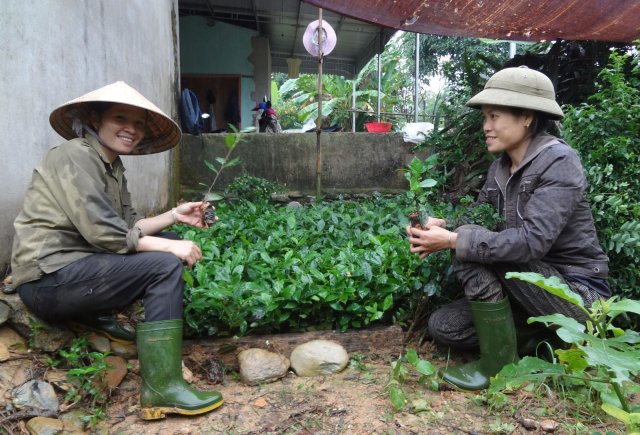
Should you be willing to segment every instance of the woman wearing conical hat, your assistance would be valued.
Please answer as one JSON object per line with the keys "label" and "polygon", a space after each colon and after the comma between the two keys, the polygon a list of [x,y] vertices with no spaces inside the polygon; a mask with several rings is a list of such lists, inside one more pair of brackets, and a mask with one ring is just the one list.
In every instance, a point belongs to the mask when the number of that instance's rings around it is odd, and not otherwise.
{"label": "woman wearing conical hat", "polygon": [[68,102],[54,110],[50,116],[50,124],[67,141],[51,149],[35,170],[21,210],[14,223],[15,233],[12,254],[12,277],[22,300],[31,311],[45,321],[70,321],[102,333],[116,341],[133,342],[135,334],[118,323],[111,314],[112,310],[125,307],[139,299],[143,301],[145,322],[137,325],[137,343],[142,381],[140,400],[142,419],[163,418],[167,413],[198,414],[217,408],[223,401],[220,393],[200,391],[189,387],[182,378],[181,363],[183,288],[182,272],[184,263],[190,268],[201,259],[201,251],[195,243],[162,231],[176,223],[202,227],[201,202],[186,203],[153,217],[140,217],[133,206],[120,156],[158,153],[176,146],[182,137],[177,124],[137,91],[123,82],[116,82]]}
{"label": "woman wearing conical hat", "polygon": [[448,249],[452,250],[454,271],[464,290],[465,298],[436,310],[429,319],[429,333],[437,343],[459,349],[480,348],[480,360],[463,365],[446,368],[441,374],[444,380],[462,389],[475,390],[486,388],[490,380],[503,366],[534,350],[539,339],[549,335],[549,331],[528,331],[515,327],[512,312],[522,315],[518,319],[559,313],[582,322],[587,318],[578,307],[532,284],[516,279],[505,279],[506,272],[537,272],[547,277],[554,276],[581,296],[587,307],[597,300],[610,296],[608,281],[608,259],[599,244],[590,207],[585,197],[586,179],[577,153],[562,140],[546,132],[551,122],[563,118],[563,113],[555,98],[555,91],[551,80],[542,73],[525,67],[502,69],[490,78],[482,91],[465,104],[481,111],[487,151],[501,155],[492,164],[476,204],[490,203],[504,219],[499,228],[490,230],[476,225],[464,225],[449,231],[447,220],[430,218],[425,229],[407,227],[411,251],[423,258],[430,253]]}

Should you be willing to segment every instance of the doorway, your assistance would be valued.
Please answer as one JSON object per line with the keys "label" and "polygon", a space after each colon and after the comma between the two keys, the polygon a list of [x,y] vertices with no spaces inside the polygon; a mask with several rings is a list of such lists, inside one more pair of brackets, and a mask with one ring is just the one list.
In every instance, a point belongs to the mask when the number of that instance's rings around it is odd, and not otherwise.
{"label": "doorway", "polygon": [[240,98],[241,92],[241,79],[240,75],[194,74],[181,74],[181,90],[187,88],[194,92],[197,97],[201,113],[210,115],[204,121],[204,133],[224,132],[229,129],[228,124],[234,125],[237,129],[241,129],[241,102]]}

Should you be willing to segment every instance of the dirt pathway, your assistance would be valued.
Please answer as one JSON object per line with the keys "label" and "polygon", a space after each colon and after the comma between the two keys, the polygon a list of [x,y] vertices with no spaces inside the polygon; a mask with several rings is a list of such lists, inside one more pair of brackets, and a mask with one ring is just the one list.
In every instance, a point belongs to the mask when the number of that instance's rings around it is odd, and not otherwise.
{"label": "dirt pathway", "polygon": [[[109,433],[126,435],[141,434],[304,434],[482,434],[603,433],[624,434],[623,427],[609,420],[606,424],[585,416],[584,421],[578,421],[572,411],[554,396],[545,398],[528,392],[519,392],[513,395],[511,406],[497,413],[492,412],[477,394],[454,391],[431,391],[418,383],[416,378],[409,378],[403,386],[410,404],[418,407],[412,411],[394,413],[386,390],[391,368],[391,358],[378,357],[369,361],[365,355],[360,367],[349,367],[340,374],[324,377],[300,378],[291,373],[279,381],[259,386],[246,386],[232,375],[226,375],[222,384],[214,385],[202,380],[206,375],[199,376],[194,366],[195,384],[204,389],[215,389],[222,392],[225,402],[222,407],[208,414],[191,418],[174,416],[161,421],[145,422],[137,418],[138,377],[130,374],[112,398],[108,411]],[[442,356],[432,361],[442,364]],[[198,359],[198,355],[189,355],[192,361]],[[431,351],[421,351],[421,355],[429,355]]]}

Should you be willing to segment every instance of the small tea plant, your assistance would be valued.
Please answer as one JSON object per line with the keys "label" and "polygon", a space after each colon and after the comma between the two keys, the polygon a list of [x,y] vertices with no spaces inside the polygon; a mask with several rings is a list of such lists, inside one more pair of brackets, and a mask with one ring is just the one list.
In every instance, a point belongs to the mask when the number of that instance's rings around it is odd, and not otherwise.
{"label": "small tea plant", "polygon": [[88,340],[84,335],[74,339],[68,350],[62,349],[58,352],[62,359],[56,360],[49,358],[47,363],[54,368],[59,366],[66,371],[66,375],[72,387],[65,396],[65,401],[73,405],[86,400],[90,413],[82,419],[93,425],[106,418],[104,406],[107,396],[103,380],[109,364],[104,359],[109,354],[89,350]]}
{"label": "small tea plant", "polygon": [[409,188],[407,195],[415,205],[415,210],[418,214],[420,224],[425,227],[430,214],[433,214],[433,209],[429,205],[429,201],[436,192],[433,188],[438,184],[438,180],[432,178],[428,178],[429,173],[434,171],[438,158],[438,154],[434,153],[423,161],[415,156],[404,171],[404,175],[409,183]]}
{"label": "small tea plant", "polygon": [[242,132],[232,125],[230,123],[229,126],[232,130],[232,132],[226,133],[224,140],[227,148],[227,153],[225,157],[217,157],[214,164],[205,160],[204,163],[209,169],[215,173],[215,177],[204,196],[203,201],[215,201],[223,198],[219,195],[211,192],[218,179],[223,169],[235,166],[240,163],[239,157],[231,158],[231,155],[236,146],[242,141]]}
{"label": "small tea plant", "polygon": [[[402,411],[409,403],[408,397],[403,388],[408,376],[414,372],[418,374],[418,384],[425,385],[433,391],[438,391],[437,373],[435,367],[429,362],[419,357],[415,349],[410,348],[394,362],[393,362],[387,389],[391,403],[395,411]],[[427,401],[419,397],[418,399],[411,401],[410,405],[413,410],[422,411],[427,408]]]}
{"label": "small tea plant", "polygon": [[348,367],[354,369],[364,372],[369,370],[366,366],[365,362],[366,356],[359,352],[354,352],[351,356],[349,360]]}
{"label": "small tea plant", "polygon": [[598,397],[604,411],[637,429],[639,407],[629,402],[629,397],[640,393],[640,386],[636,382],[640,367],[640,334],[632,330],[622,330],[613,323],[617,317],[629,313],[640,314],[640,302],[627,299],[619,300],[615,297],[594,302],[590,308],[586,308],[582,298],[556,277],[546,278],[536,273],[520,273],[512,272],[505,275],[509,279],[514,278],[529,282],[580,308],[588,318],[585,325],[559,313],[527,319],[529,323],[540,322],[554,329],[559,338],[569,345],[570,349],[556,349],[557,362],[552,363],[533,357],[525,357],[517,363],[505,366],[494,378],[488,390],[488,396],[493,403],[505,402],[504,392],[509,392],[529,384],[540,384],[550,380],[567,393],[579,395],[591,393]]}

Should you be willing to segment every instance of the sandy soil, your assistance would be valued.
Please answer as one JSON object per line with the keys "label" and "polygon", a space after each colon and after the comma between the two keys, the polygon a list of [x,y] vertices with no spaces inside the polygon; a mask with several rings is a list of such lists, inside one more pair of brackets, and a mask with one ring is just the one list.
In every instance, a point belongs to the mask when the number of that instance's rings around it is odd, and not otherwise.
{"label": "sandy soil", "polygon": [[[447,390],[434,392],[418,384],[416,377],[408,379],[404,385],[410,404],[416,405],[418,410],[394,413],[386,389],[390,374],[392,357],[377,356],[373,359],[363,356],[363,365],[351,367],[339,374],[325,377],[301,378],[292,373],[276,382],[254,387],[242,384],[233,373],[224,375],[221,383],[213,384],[203,369],[207,356],[191,354],[184,360],[195,376],[194,384],[203,389],[215,389],[223,394],[225,402],[220,408],[207,414],[195,417],[171,417],[161,421],[145,422],[137,417],[138,376],[131,374],[113,395],[108,408],[108,433],[117,434],[254,434],[477,434],[500,433],[624,433],[623,427],[609,420],[605,424],[589,416],[575,415],[565,402],[557,400],[556,396],[545,397],[538,394],[519,392],[512,397],[512,405],[499,412],[491,412],[478,394]],[[421,357],[441,366],[445,359],[428,345],[419,351]]]}

